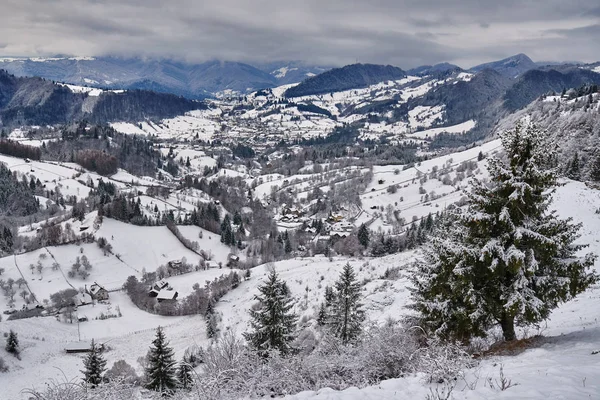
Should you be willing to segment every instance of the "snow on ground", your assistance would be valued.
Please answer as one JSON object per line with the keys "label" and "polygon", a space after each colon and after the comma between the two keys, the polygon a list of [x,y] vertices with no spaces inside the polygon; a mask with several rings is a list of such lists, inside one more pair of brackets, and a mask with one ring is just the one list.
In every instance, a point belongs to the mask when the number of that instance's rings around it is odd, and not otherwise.
{"label": "snow on ground", "polygon": [[233,252],[231,248],[220,242],[220,235],[214,233],[193,225],[183,225],[178,227],[183,236],[193,242],[197,242],[199,245],[199,251],[203,251],[207,253],[212,261],[216,263],[222,262],[223,266],[226,266],[229,254]]}
{"label": "snow on ground", "polygon": [[153,123],[148,121],[140,122],[136,124],[123,122],[117,122],[110,124],[114,129],[124,134],[153,135],[161,139],[170,139],[175,138],[180,140],[189,139],[211,140],[214,134],[221,130],[221,124],[216,120],[221,111],[209,110],[194,110],[183,115],[168,119],[164,119],[158,123]]}
{"label": "snow on ground", "polygon": [[459,124],[445,127],[429,129],[408,134],[407,137],[413,138],[424,139],[431,139],[438,135],[442,133],[464,133],[474,128],[476,124],[474,120],[470,120]]}
{"label": "snow on ground", "polygon": [[[73,93],[86,93],[90,96],[94,97],[101,96],[99,95],[107,90],[91,87],[74,85],[70,84],[59,83],[59,85],[69,88]],[[117,93],[123,93],[125,90],[109,90],[110,92]],[[97,84],[97,81],[91,81],[87,83],[93,83]]]}
{"label": "snow on ground", "polygon": [[442,119],[443,115],[444,106],[418,106],[408,112],[409,120],[409,126],[414,129],[421,127],[429,128],[432,125],[437,121]]}
{"label": "snow on ground", "polygon": [[[597,399],[600,392],[600,318],[600,286],[598,284],[570,302],[562,305],[552,313],[550,319],[539,331],[545,336],[541,344],[514,356],[495,356],[485,359],[475,368],[465,371],[464,379],[458,380],[452,394],[448,399],[484,400],[489,399]],[[581,242],[591,244],[583,253],[590,251],[600,255],[600,240],[597,235],[600,230],[600,214],[595,213],[600,207],[600,192],[586,187],[583,183],[568,181],[566,185],[557,189],[554,206],[562,218],[573,217],[575,222],[583,222]],[[442,390],[444,385],[426,384],[420,376],[411,376],[404,378],[384,381],[379,384],[361,389],[352,388],[342,391],[336,391],[326,388],[313,392],[304,392],[284,398],[291,400],[313,400],[400,399],[427,398],[431,390]],[[515,385],[503,391],[498,388],[501,365],[504,375]],[[527,334],[532,335],[538,332],[533,328]],[[596,270],[600,271],[600,263],[596,261]],[[490,379],[494,387],[489,386]]]}
{"label": "snow on ground", "polygon": [[[475,390],[467,389],[462,381],[457,382],[453,399],[499,399],[516,398],[531,399],[546,398],[585,399],[592,398],[600,392],[600,364],[592,351],[600,350],[600,287],[598,285],[573,301],[557,308],[542,331],[549,338],[541,346],[527,350],[518,356],[485,358],[478,368],[466,371],[465,381],[472,383],[479,379]],[[420,253],[413,251],[376,259],[354,259],[315,257],[280,261],[272,265],[287,283],[296,301],[296,311],[306,320],[315,316],[319,304],[323,299],[325,287],[336,280],[344,264],[350,261],[363,284],[364,303],[369,321],[383,322],[388,317],[397,318],[409,311],[404,307],[409,302],[408,277],[404,270],[399,280],[385,281],[380,278],[389,266],[407,266]],[[187,347],[195,344],[207,346],[204,321],[201,316],[183,317],[162,317],[146,313],[136,308],[123,292],[110,293],[111,311],[118,307],[123,317],[96,321],[101,312],[110,312],[106,304],[82,307],[79,312],[91,320],[79,325],[82,339],[94,338],[109,345],[111,350],[106,353],[109,365],[122,358],[142,372],[136,360],[145,353],[154,335],[153,329],[159,325],[165,326],[167,335],[179,358]],[[63,348],[68,342],[77,341],[77,325],[56,321],[52,316],[15,321],[3,321],[0,330],[16,329],[24,346],[21,362],[2,354],[12,371],[0,375],[4,396],[9,399],[26,398],[20,392],[21,388],[42,386],[47,379],[62,377],[63,371],[68,379],[80,376],[81,356],[64,354]],[[185,252],[168,231],[159,227],[135,227],[106,219],[99,233],[111,238],[111,244],[129,266],[150,271],[160,264]],[[589,250],[600,254],[600,241],[596,235],[600,230],[600,215],[594,213],[600,206],[600,193],[579,182],[570,182],[556,191],[556,207],[562,217],[572,216],[576,222],[583,222],[581,243],[590,243]],[[353,388],[340,392],[322,388],[318,393],[306,392],[288,397],[292,399],[305,399],[424,398],[435,385],[425,384],[418,375],[405,378],[385,381],[378,385],[362,389]],[[247,329],[248,315],[258,285],[262,283],[271,266],[263,265],[252,270],[252,277],[218,302],[215,310],[222,316],[221,329],[239,335]],[[84,245],[84,254],[88,255],[94,266],[91,273],[117,274],[115,257],[105,257],[92,245]],[[219,269],[213,269],[173,278],[173,283],[185,291],[193,285],[218,276]],[[492,389],[486,384],[487,378],[499,379],[499,364],[504,366],[505,375],[518,385],[503,391]],[[38,291],[51,280],[61,281],[59,274],[44,269],[42,281],[27,269],[24,273]],[[65,264],[79,253],[76,245],[49,249]],[[18,257],[25,264],[38,259],[43,249]],[[14,272],[10,257],[0,260],[9,275]],[[199,236],[194,227],[182,227],[181,232],[190,237]],[[229,269],[223,268],[222,272],[229,273]]]}
{"label": "snow on ground", "polygon": [[273,73],[275,77],[279,79],[284,77],[288,74],[287,73],[298,69],[299,68],[282,67],[278,69],[271,72],[272,75]]}
{"label": "snow on ground", "polygon": [[466,81],[470,81],[474,75],[474,74],[464,72],[461,72],[457,75],[457,79],[460,80]]}
{"label": "snow on ground", "polygon": [[[406,223],[411,223],[414,218],[419,219],[435,213],[460,200],[464,195],[462,188],[466,187],[468,183],[467,171],[462,173],[463,180],[457,179],[458,175],[457,168],[467,161],[477,162],[479,152],[489,155],[497,151],[501,146],[499,140],[494,140],[477,147],[424,161],[418,165],[405,169],[400,165],[374,166],[372,180],[364,192],[360,194],[363,212],[354,224],[368,223],[371,230],[377,231],[380,226],[383,231],[390,231],[392,227],[389,220],[390,216],[387,209],[391,207],[391,211],[400,211],[399,216],[405,219]],[[486,177],[485,161],[480,161],[472,173],[479,178]],[[390,186],[396,186],[395,191],[389,190]]]}
{"label": "snow on ground", "polygon": [[140,270],[144,269],[149,272],[155,271],[161,265],[173,260],[179,260],[184,257],[194,265],[198,264],[200,256],[185,248],[179,241],[165,226],[147,227],[137,226],[106,218],[97,232],[95,237],[105,237],[112,246],[114,254],[120,254],[121,258],[125,264]]}

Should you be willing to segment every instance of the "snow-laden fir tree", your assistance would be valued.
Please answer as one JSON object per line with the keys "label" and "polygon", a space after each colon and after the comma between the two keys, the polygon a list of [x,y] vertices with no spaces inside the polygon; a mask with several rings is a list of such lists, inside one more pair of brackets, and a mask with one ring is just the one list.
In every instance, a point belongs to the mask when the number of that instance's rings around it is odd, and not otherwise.
{"label": "snow-laden fir tree", "polygon": [[181,361],[177,370],[177,379],[181,388],[186,389],[190,389],[193,384],[193,378],[192,376],[193,368],[185,359]]}
{"label": "snow-laden fir tree", "polygon": [[514,129],[504,133],[501,138],[506,153],[505,158],[491,158],[488,162],[490,183],[474,179],[467,210],[449,215],[441,224],[425,251],[424,262],[418,263],[413,280],[414,308],[420,312],[422,325],[442,336],[467,341],[473,336],[485,336],[487,329],[495,325],[500,325],[505,340],[515,340],[515,324],[535,324],[547,319],[551,311],[561,303],[569,300],[595,282],[598,278],[590,269],[596,257],[590,254],[580,258],[575,254],[585,246],[574,244],[581,225],[572,223],[570,219],[560,220],[550,208],[552,195],[558,182],[553,165],[556,145],[547,139],[547,135],[532,125],[523,126],[519,124]]}
{"label": "snow-laden fir tree", "polygon": [[362,309],[360,287],[352,267],[348,262],[344,266],[339,278],[334,286],[335,290],[327,318],[330,328],[334,335],[340,338],[345,344],[357,338],[362,329],[362,324],[364,320],[364,313]]}
{"label": "snow-laden fir tree", "polygon": [[147,356],[148,362],[145,373],[146,375],[146,387],[157,392],[167,394],[172,392],[177,386],[176,372],[177,372],[173,349],[169,347],[162,327],[157,327],[156,336],[152,343]]}
{"label": "snow-laden fir tree", "polygon": [[103,357],[100,349],[92,339],[90,351],[84,360],[84,370],[80,371],[85,375],[83,379],[85,383],[89,384],[92,388],[95,387],[101,383],[103,379],[103,375],[106,370],[106,361]]}
{"label": "snow-laden fir tree", "polygon": [[13,354],[15,357],[19,357],[20,351],[19,347],[19,343],[17,335],[17,333],[12,330],[10,330],[6,341],[6,345],[5,348],[7,352]]}
{"label": "snow-laden fir tree", "polygon": [[244,334],[245,338],[253,348],[261,352],[272,350],[276,350],[283,354],[288,354],[292,351],[291,343],[295,338],[296,323],[297,317],[292,311],[293,306],[293,302],[286,284],[278,276],[275,270],[272,270],[269,275],[265,284],[259,287],[260,295],[257,295],[253,298],[259,302],[257,310],[250,309],[251,323],[251,332]]}

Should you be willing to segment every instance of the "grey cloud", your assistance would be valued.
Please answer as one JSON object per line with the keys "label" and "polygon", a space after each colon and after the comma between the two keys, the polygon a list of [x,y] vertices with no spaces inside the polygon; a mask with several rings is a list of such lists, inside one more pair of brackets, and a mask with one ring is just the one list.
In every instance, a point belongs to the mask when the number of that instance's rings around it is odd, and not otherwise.
{"label": "grey cloud", "polygon": [[544,32],[550,34],[554,33],[566,38],[588,39],[595,42],[600,35],[600,23],[598,24],[589,25],[582,27],[570,29],[551,29]]}
{"label": "grey cloud", "polygon": [[[597,26],[590,21],[600,16],[597,0],[536,0],[525,2],[518,0],[308,0],[292,3],[279,0],[207,0],[200,2],[193,0],[54,0],[3,0],[2,11],[0,15],[0,35],[5,45],[3,52],[26,56],[62,54],[167,57],[192,61],[215,59],[261,62],[286,59],[333,65],[340,65],[357,61],[395,64],[405,68],[444,61],[457,62],[464,67],[523,52],[535,59],[556,60],[566,54],[582,54],[568,57],[591,61],[597,58],[600,47],[594,39],[598,34]],[[522,36],[508,40],[505,34],[523,30]],[[578,39],[577,46],[569,42]]]}

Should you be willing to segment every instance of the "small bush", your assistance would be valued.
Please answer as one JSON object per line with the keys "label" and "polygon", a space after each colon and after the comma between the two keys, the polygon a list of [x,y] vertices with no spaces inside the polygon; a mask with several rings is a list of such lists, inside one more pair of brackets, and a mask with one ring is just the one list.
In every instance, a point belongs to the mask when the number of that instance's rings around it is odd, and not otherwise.
{"label": "small bush", "polygon": [[5,361],[1,356],[0,358],[0,373],[8,372],[9,370],[8,366],[7,366]]}

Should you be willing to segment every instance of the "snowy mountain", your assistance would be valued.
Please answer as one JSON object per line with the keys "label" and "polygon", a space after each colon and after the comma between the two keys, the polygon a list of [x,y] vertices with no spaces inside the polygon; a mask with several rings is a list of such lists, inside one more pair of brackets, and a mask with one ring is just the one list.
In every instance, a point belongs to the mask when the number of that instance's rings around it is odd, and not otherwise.
{"label": "snowy mountain", "polygon": [[298,83],[310,77],[314,76],[331,69],[331,67],[310,65],[299,61],[293,62],[288,62],[282,61],[280,62],[272,62],[260,64],[254,64],[257,68],[272,75],[277,81],[277,86]]}
{"label": "snowy mountain", "polygon": [[181,114],[191,110],[205,108],[203,103],[187,99],[171,94],[137,90],[130,91],[116,90],[103,90],[55,83],[39,78],[16,77],[0,70],[0,125],[6,126],[25,125],[43,125],[63,123],[85,119],[96,122],[129,121],[137,121],[149,118],[165,118]]}
{"label": "snowy mountain", "polygon": [[362,88],[388,80],[397,80],[405,77],[406,73],[399,68],[388,65],[387,66],[370,64],[353,64],[340,68],[336,68],[322,73],[316,76],[311,77],[303,81],[298,85],[288,89],[285,94],[286,97],[296,97],[348,90]]}
{"label": "snowy mountain", "polygon": [[501,60],[482,64],[470,68],[469,71],[478,72],[487,69],[492,69],[509,78],[516,78],[528,70],[538,67],[527,55],[521,53]]}
{"label": "snowy mountain", "polygon": [[59,58],[37,59],[0,58],[0,67],[17,76],[37,76],[47,79],[76,85],[118,89],[138,89],[177,94],[194,99],[200,99],[227,90],[243,93],[259,89],[277,86],[283,84],[296,83],[328,69],[315,66],[307,66],[301,63],[287,63],[281,62],[264,64],[257,67],[244,63],[224,61],[210,61],[194,64],[168,60],[130,59],[111,57],[99,57],[97,58]]}
{"label": "snowy mountain", "polygon": [[441,63],[433,65],[425,65],[414,68],[407,70],[407,75],[422,76],[432,74],[441,73],[445,73],[459,71],[463,71],[460,67],[456,65],[444,62],[445,63]]}

